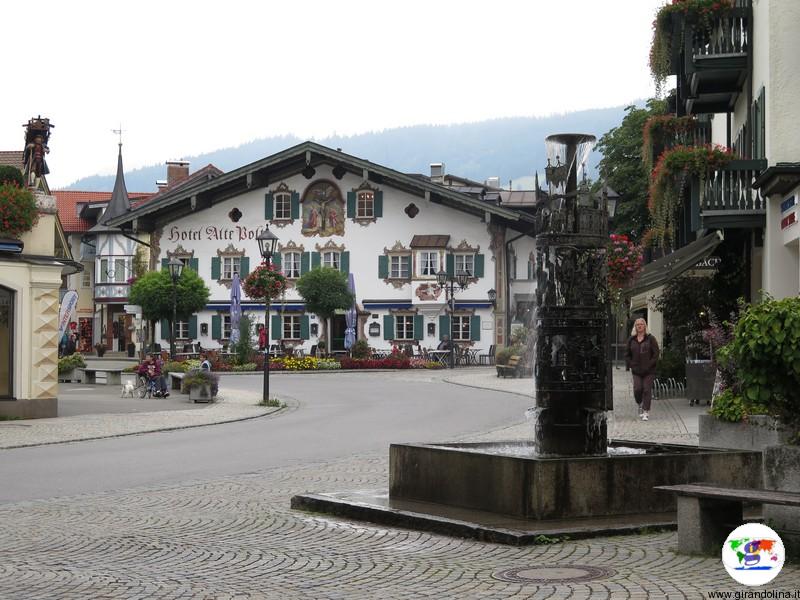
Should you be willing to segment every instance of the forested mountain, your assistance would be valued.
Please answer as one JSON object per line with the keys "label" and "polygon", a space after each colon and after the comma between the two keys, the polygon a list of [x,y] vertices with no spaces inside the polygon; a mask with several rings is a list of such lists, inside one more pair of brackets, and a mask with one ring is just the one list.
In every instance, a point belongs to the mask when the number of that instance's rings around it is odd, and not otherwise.
{"label": "forested mountain", "polygon": [[[567,132],[592,133],[598,137],[619,124],[624,116],[624,106],[589,110],[542,118],[529,117],[507,118],[450,125],[420,125],[390,129],[350,136],[333,136],[315,141],[333,148],[340,148],[347,153],[403,172],[428,174],[430,162],[444,162],[447,173],[481,181],[493,176],[499,177],[504,188],[513,179],[515,188],[532,188],[533,173],[538,170],[543,179],[543,169],[546,164],[544,138],[549,134]],[[210,163],[225,171],[237,168],[304,141],[294,136],[281,136],[256,140],[239,146],[184,158],[191,162],[191,170],[195,171]],[[164,162],[125,172],[127,190],[134,191],[154,191],[156,179],[166,179],[166,168]],[[115,177],[95,175],[75,181],[67,189],[90,191],[111,191]],[[591,174],[600,157],[595,152],[590,159]],[[170,157],[153,157],[158,160]]]}

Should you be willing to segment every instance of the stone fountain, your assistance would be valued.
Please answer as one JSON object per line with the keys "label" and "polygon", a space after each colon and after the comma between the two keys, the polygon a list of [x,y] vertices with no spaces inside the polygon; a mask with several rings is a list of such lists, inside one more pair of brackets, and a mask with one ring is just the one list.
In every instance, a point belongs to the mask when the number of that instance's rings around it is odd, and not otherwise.
{"label": "stone fountain", "polygon": [[[450,510],[470,510],[484,522],[493,515],[511,518],[518,529],[554,531],[547,523],[583,518],[624,518],[628,528],[653,524],[652,514],[675,512],[673,495],[654,491],[654,486],[703,481],[742,487],[760,486],[761,454],[749,451],[728,451],[687,446],[607,441],[607,413],[612,410],[612,382],[607,333],[608,299],[606,279],[607,209],[605,197],[593,197],[585,185],[579,185],[579,173],[596,139],[588,134],[561,134],[548,137],[547,190],[537,191],[536,261],[532,340],[534,407],[529,411],[533,425],[530,442],[390,445],[390,485],[389,494],[311,495],[293,498],[292,505],[375,521],[427,528]],[[615,525],[600,531],[625,531]],[[410,515],[406,521],[397,517],[402,514]],[[503,541],[503,535],[487,538]]]}

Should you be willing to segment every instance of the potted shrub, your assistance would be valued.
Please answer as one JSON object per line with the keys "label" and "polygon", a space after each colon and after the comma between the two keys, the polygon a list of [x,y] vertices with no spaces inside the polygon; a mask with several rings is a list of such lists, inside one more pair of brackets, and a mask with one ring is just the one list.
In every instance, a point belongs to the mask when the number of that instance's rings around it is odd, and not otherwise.
{"label": "potted shrub", "polygon": [[72,382],[74,381],[80,383],[83,379],[81,374],[76,369],[86,367],[86,363],[82,355],[78,353],[74,353],[74,354],[64,357],[58,360],[58,380],[61,382]]}
{"label": "potted shrub", "polygon": [[190,398],[194,402],[211,402],[216,395],[218,390],[218,375],[212,372],[205,370],[196,370],[187,373],[183,380],[183,386],[184,390],[188,389]]}
{"label": "potted shrub", "polygon": [[39,216],[35,196],[26,188],[18,185],[16,181],[0,182],[0,238],[9,238],[16,239],[22,234],[32,229],[38,221]]}
{"label": "potted shrub", "polygon": [[98,357],[103,357],[106,351],[106,347],[102,342],[98,342],[98,343],[94,345],[94,347]]}

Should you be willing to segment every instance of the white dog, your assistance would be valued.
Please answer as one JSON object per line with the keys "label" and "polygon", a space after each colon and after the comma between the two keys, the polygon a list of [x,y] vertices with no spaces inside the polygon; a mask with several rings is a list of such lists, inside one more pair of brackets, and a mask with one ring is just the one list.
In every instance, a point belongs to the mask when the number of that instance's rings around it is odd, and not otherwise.
{"label": "white dog", "polygon": [[132,382],[127,382],[122,386],[122,390],[121,397],[123,398],[127,395],[132,398],[134,397],[134,393],[135,387]]}

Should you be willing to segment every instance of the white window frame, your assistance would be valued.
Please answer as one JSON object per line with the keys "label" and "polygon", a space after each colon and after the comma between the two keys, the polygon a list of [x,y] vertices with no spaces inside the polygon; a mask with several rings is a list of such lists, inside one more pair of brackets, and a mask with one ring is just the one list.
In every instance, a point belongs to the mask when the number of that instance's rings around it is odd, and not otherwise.
{"label": "white window frame", "polygon": [[356,193],[356,218],[363,219],[370,219],[375,216],[375,212],[374,208],[375,204],[375,195],[373,190],[363,190]]}
{"label": "white window frame", "polygon": [[88,266],[84,264],[84,269],[81,275],[81,288],[92,288],[92,273]]}
{"label": "white window frame", "polygon": [[[299,252],[291,251],[282,253],[282,262],[281,262],[283,274],[290,279],[296,279],[300,277],[301,271],[301,253]],[[290,260],[290,256],[295,258]]]}
{"label": "white window frame", "polygon": [[175,324],[175,336],[176,340],[181,339],[189,339],[189,322],[184,320],[177,320]]}
{"label": "white window frame", "polygon": [[[418,255],[419,273],[421,277],[431,278],[435,278],[437,273],[441,268],[441,252],[438,250],[419,250]],[[433,261],[430,260],[433,256]]]}
{"label": "white window frame", "polygon": [[234,272],[241,273],[241,256],[221,256],[221,280],[231,280]]}
{"label": "white window frame", "polygon": [[466,254],[462,253],[456,253],[454,256],[454,274],[456,275],[465,269],[468,272],[470,277],[474,277],[475,269],[475,255],[471,253]]}
{"label": "white window frame", "polygon": [[410,341],[414,340],[414,315],[395,315],[395,340]]}
{"label": "white window frame", "polygon": [[389,279],[410,279],[411,275],[411,254],[396,254],[389,256]]}
{"label": "white window frame", "polygon": [[231,319],[230,314],[221,314],[222,339],[230,339],[231,327]]}
{"label": "white window frame", "polygon": [[323,267],[328,267],[333,268],[337,270],[341,270],[341,256],[339,251],[323,251],[321,255],[321,263]]}
{"label": "white window frame", "polygon": [[301,339],[301,315],[289,314],[282,315],[281,326],[282,339],[295,340]]}
{"label": "white window frame", "polygon": [[282,191],[273,193],[273,220],[291,220],[291,193]]}
{"label": "white window frame", "polygon": [[471,335],[470,327],[471,321],[471,315],[454,315],[451,317],[452,321],[451,327],[452,331],[452,337],[453,341],[471,341]]}

